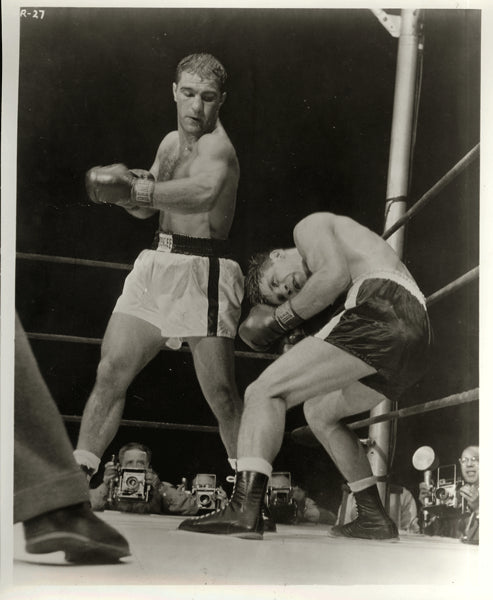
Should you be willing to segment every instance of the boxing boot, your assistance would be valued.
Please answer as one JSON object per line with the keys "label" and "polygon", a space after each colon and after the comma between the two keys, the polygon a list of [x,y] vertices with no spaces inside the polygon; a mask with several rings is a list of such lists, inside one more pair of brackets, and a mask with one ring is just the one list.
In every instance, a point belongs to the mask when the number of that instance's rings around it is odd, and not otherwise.
{"label": "boxing boot", "polygon": [[367,488],[358,492],[354,492],[358,515],[356,519],[344,525],[339,525],[332,527],[332,534],[336,536],[343,536],[356,538],[373,539],[389,539],[398,538],[398,531],[396,525],[387,514],[381,501],[376,483]]}
{"label": "boxing boot", "polygon": [[[267,532],[273,533],[277,532],[276,524],[265,501],[265,497],[264,499],[261,511],[262,517],[264,524],[264,531]],[[225,479],[230,483],[235,483],[236,479],[237,472],[235,471],[235,476],[229,476]]]}
{"label": "boxing boot", "polygon": [[276,524],[264,499],[262,504],[261,513],[264,525],[264,532],[277,532],[277,528]]}
{"label": "boxing boot", "polygon": [[70,562],[85,564],[100,564],[113,563],[130,554],[128,543],[122,535],[109,525],[94,515],[88,502],[86,502],[57,509],[27,520],[23,523],[27,552],[35,554],[41,554],[59,551],[64,551],[66,560]]}
{"label": "boxing boot", "polygon": [[268,481],[268,477],[264,474],[252,471],[241,471],[236,474],[236,479],[231,498],[224,508],[202,516],[185,520],[179,525],[178,529],[200,533],[231,535],[247,539],[262,539],[264,530],[264,523],[261,512]]}

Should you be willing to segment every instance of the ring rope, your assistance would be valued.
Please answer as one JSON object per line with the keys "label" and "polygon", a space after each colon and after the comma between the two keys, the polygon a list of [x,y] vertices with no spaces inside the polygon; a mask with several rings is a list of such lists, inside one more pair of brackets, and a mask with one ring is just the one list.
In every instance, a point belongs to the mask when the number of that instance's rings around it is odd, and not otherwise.
{"label": "ring rope", "polygon": [[[428,306],[477,278],[479,274],[479,268],[478,266],[449,284],[433,293],[426,300]],[[96,338],[58,334],[43,333],[35,332],[27,332],[26,334],[29,339],[75,343],[83,343],[97,345],[102,343],[102,338]],[[274,360],[280,356],[275,353],[265,353],[235,350],[235,356],[246,358],[268,360]],[[190,352],[189,347],[183,347],[178,350],[172,350],[166,347],[162,349],[177,352]]]}
{"label": "ring rope", "polygon": [[429,401],[424,403],[396,410],[383,414],[353,422],[346,425],[351,429],[356,429],[368,426],[379,422],[416,415],[435,410],[441,409],[446,407],[468,403],[479,400],[479,388],[475,388],[470,390],[448,396],[441,399]]}
{"label": "ring rope", "polygon": [[16,257],[20,259],[48,262],[68,264],[96,267],[110,268],[129,271],[132,270],[133,266],[128,264],[103,261],[99,261],[86,259],[81,259],[51,255],[44,255],[38,254],[17,252]]}
{"label": "ring rope", "polygon": [[382,234],[383,239],[387,239],[428,204],[428,202],[432,199],[447,185],[458,175],[475,159],[479,156],[479,143],[474,147],[431,188],[419,199],[415,203],[407,212]]}
{"label": "ring rope", "polygon": [[456,290],[479,277],[479,266],[472,269],[447,285],[430,295],[426,300],[427,306],[429,306],[441,299],[447,296],[451,293]]}
{"label": "ring rope", "polygon": [[[216,433],[219,432],[219,427],[215,426],[211,426],[187,424],[159,422],[140,420],[133,420],[123,419],[120,424],[124,426],[159,429],[178,430],[196,432]],[[61,415],[65,422],[74,422],[79,423],[82,419],[82,417],[77,415]]]}
{"label": "ring rope", "polygon": [[[74,343],[83,343],[97,345],[102,343],[102,338],[95,338],[76,336],[72,336],[60,334],[55,334],[32,332],[26,332],[26,334],[29,339],[49,341],[54,341]],[[244,351],[235,351],[235,355],[244,358],[275,360],[280,355],[272,353],[264,353]],[[177,350],[173,350],[167,347],[161,349],[174,352],[184,352],[189,353],[191,350],[187,347],[183,347]]]}
{"label": "ring rope", "polygon": [[[449,396],[441,399],[429,401],[424,403],[397,410],[366,419],[353,422],[346,425],[351,429],[358,429],[376,423],[394,419],[416,415],[444,408],[451,406],[464,404],[479,400],[479,388],[475,388],[467,391]],[[220,429],[216,426],[211,426],[175,423],[122,419],[121,426],[187,431],[194,432],[217,433]],[[80,422],[83,417],[76,415],[61,415],[65,422]],[[289,436],[291,432],[287,432],[284,434]]]}

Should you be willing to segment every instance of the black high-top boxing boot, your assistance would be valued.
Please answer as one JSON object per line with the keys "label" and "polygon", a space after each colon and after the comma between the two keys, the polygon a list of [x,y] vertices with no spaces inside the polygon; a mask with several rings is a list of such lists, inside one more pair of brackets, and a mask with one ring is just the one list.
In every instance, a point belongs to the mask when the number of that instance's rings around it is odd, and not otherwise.
{"label": "black high-top boxing boot", "polygon": [[356,519],[344,525],[337,525],[332,528],[332,535],[369,539],[391,539],[398,538],[398,530],[395,524],[387,514],[381,501],[376,483],[368,488],[358,492],[354,492],[358,515]]}
{"label": "black high-top boxing boot", "polygon": [[262,539],[264,530],[264,523],[261,512],[268,481],[268,477],[264,474],[252,471],[239,471],[237,475],[231,498],[225,507],[203,516],[184,520],[177,529],[201,533],[231,535],[247,539]]}
{"label": "black high-top boxing boot", "polygon": [[[264,496],[264,499],[262,503],[262,507],[261,511],[262,517],[264,524],[264,532],[274,533],[277,532],[277,528],[276,524],[268,507]],[[235,484],[236,480],[237,472],[235,469],[235,474],[226,478],[227,481]],[[234,486],[233,489],[234,492]]]}
{"label": "black high-top boxing boot", "polygon": [[264,531],[266,532],[273,533],[277,532],[277,526],[267,505],[264,498],[262,504],[261,513],[264,525]]}

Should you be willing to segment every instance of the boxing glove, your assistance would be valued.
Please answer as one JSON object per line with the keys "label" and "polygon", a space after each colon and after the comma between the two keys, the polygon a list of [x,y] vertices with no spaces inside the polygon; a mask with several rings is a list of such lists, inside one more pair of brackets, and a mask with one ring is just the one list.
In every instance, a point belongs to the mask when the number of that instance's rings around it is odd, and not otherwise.
{"label": "boxing glove", "polygon": [[284,354],[292,348],[299,342],[307,336],[306,332],[301,327],[297,327],[288,333],[289,334],[284,334],[279,343],[278,347],[278,351],[280,354]]}
{"label": "boxing glove", "polygon": [[143,169],[135,168],[137,169],[131,169],[129,170],[131,174],[140,179],[152,180],[154,181],[155,179],[153,175],[150,171]]}
{"label": "boxing glove", "polygon": [[114,165],[93,167],[86,174],[86,189],[89,197],[94,203],[113,204],[130,204],[133,184],[138,178],[124,165],[120,163]]}
{"label": "boxing glove", "polygon": [[264,304],[260,304],[253,307],[244,322],[240,325],[239,332],[240,338],[253,349],[257,351],[266,351],[276,340],[285,335],[286,331],[280,326],[275,317],[275,308]]}

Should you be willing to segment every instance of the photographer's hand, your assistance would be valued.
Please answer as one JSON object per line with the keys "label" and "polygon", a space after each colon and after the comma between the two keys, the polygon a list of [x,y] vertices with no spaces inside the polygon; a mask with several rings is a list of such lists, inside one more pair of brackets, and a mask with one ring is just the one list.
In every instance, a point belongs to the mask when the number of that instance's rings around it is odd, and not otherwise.
{"label": "photographer's hand", "polygon": [[228,498],[228,497],[225,491],[220,484],[216,489],[216,499],[219,503],[219,508],[223,508],[227,502]]}
{"label": "photographer's hand", "polygon": [[105,464],[105,469],[103,477],[103,483],[109,488],[111,483],[118,479],[118,472],[117,467],[115,463],[110,461]]}
{"label": "photographer's hand", "polygon": [[160,486],[161,482],[158,476],[153,470],[149,468],[149,469],[146,470],[145,478],[146,484],[157,490]]}
{"label": "photographer's hand", "polygon": [[459,493],[466,501],[471,510],[476,512],[479,511],[479,490],[476,486],[469,484],[465,484],[461,489],[460,487]]}
{"label": "photographer's hand", "polygon": [[419,494],[418,499],[420,503],[424,506],[426,504],[426,500],[430,497],[432,488],[424,482],[419,483]]}

